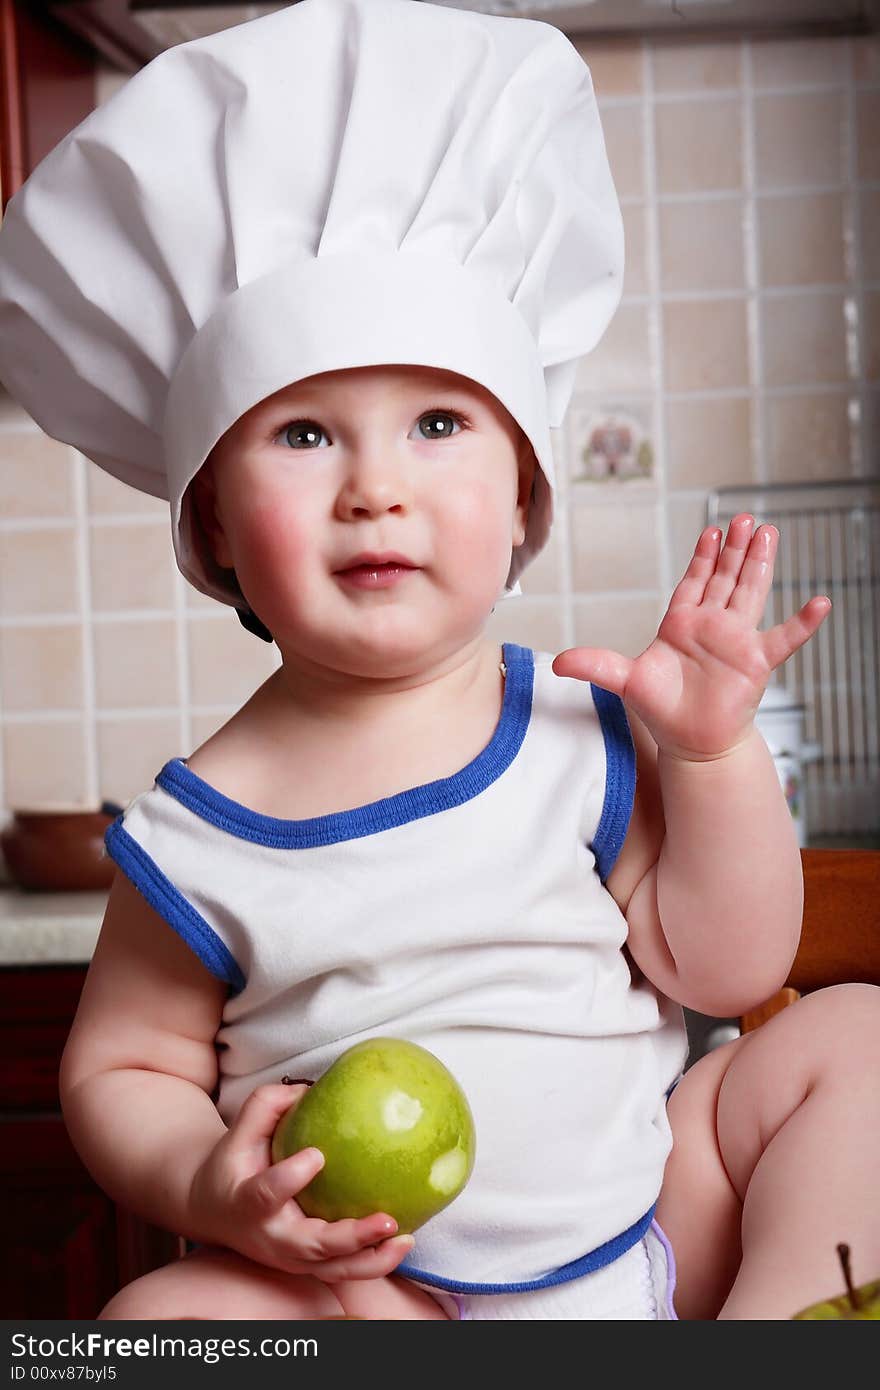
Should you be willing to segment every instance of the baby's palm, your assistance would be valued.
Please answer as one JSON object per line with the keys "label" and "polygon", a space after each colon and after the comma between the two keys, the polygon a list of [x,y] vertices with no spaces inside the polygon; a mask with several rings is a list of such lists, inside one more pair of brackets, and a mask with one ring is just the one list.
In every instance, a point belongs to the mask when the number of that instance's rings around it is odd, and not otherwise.
{"label": "baby's palm", "polygon": [[720,533],[708,528],[701,534],[688,569],[674,592],[656,638],[634,661],[608,649],[574,648],[560,654],[553,663],[555,673],[592,681],[620,695],[645,724],[660,748],[671,755],[694,759],[717,758],[745,738],[771,673],[814,634],[830,609],[828,598],[813,597],[793,617],[765,632],[757,631],[771,583],[778,534],[773,527],[761,527],[752,535],[753,517],[741,514],[732,520],[725,545],[720,546]]}

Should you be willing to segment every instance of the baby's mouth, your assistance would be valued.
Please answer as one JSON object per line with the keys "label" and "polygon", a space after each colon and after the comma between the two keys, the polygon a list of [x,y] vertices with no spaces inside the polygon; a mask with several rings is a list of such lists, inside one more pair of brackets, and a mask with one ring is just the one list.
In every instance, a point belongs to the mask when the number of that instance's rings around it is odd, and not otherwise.
{"label": "baby's mouth", "polygon": [[348,574],[355,573],[367,573],[372,572],[381,573],[408,570],[416,567],[390,562],[381,564],[369,563],[352,566],[340,572]]}
{"label": "baby's mouth", "polygon": [[346,587],[363,590],[388,589],[404,583],[409,576],[418,572],[418,568],[401,562],[394,561],[381,563],[371,562],[362,563],[337,571],[337,575]]}

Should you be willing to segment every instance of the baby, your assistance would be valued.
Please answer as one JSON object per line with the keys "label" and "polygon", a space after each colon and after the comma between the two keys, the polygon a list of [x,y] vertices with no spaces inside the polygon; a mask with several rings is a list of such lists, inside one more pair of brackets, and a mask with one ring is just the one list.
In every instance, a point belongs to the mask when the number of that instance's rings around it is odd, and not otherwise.
{"label": "baby", "polygon": [[[574,1167],[621,1205],[643,1175],[630,1154],[627,1181],[616,1188],[602,1168],[617,1155],[619,1127],[657,1181],[653,1227],[674,1249],[678,1318],[785,1318],[836,1286],[835,1243],[844,1236],[877,1252],[872,1181],[879,1108],[873,1078],[845,1061],[870,1054],[880,1015],[877,990],[850,985],[808,996],[749,1036],[710,1053],[680,1079],[667,1104],[671,1151],[665,1165],[664,1088],[683,1062],[682,1032],[647,1007],[654,996],[713,1015],[736,1015],[768,997],[783,983],[797,944],[802,902],[799,849],[772,759],[752,720],[769,675],[818,628],[830,605],[815,597],[783,625],[759,633],[779,536],[747,515],[703,532],[655,639],[637,660],[585,647],[550,656],[500,647],[484,634],[494,599],[526,527],[535,462],[514,423],[485,390],[450,372],[381,366],[321,374],[291,385],[249,410],[223,437],[194,483],[200,517],[218,564],[234,571],[250,604],[277,641],[283,664],[217,734],[161,778],[171,810],[131,808],[135,835],[214,912],[226,943],[249,943],[225,971],[220,937],[183,919],[169,885],[129,842],[109,841],[121,865],[61,1070],[64,1117],[86,1165],[115,1200],[204,1247],[122,1289],[104,1311],[105,1318],[516,1317],[640,1317],[657,1301],[635,1299],[637,1263],[654,1270],[644,1236],[607,1263],[556,1283],[544,1276],[542,1241],[591,1228],[577,1189],[546,1194],[547,1177]],[[479,1161],[466,1194],[426,1227],[426,1278],[395,1275],[413,1245],[385,1214],[327,1224],[304,1216],[295,1197],[323,1163],[315,1149],[269,1165],[274,1124],[306,1087],[280,1084],[282,1072],[305,1077],[368,1031],[427,1039],[460,1077],[475,1109]],[[589,743],[587,680],[621,696],[636,749],[637,781],[629,824],[603,885],[584,895],[581,921],[563,922],[572,842],[556,846],[572,791],[591,801],[590,770],[573,762],[553,768],[559,823],[529,848],[514,821],[462,871],[442,822],[494,790],[517,802],[516,759],[529,756],[529,679],[533,718],[570,717],[572,748]],[[578,1092],[609,1087],[608,1134],[578,1130]],[[476,1282],[497,1292],[467,1292],[479,1245],[497,1250],[511,1277]],[[644,1048],[628,1051],[606,1037],[617,1009]],[[239,905],[270,920],[264,937],[233,926]],[[437,861],[412,863],[401,882],[386,878],[420,842]],[[447,879],[438,929],[421,894]],[[538,1222],[496,1200],[508,1189],[536,1210]],[[499,926],[490,906],[495,895],[522,908]],[[265,1001],[312,1016],[279,1019]],[[317,869],[290,863],[328,849]],[[505,708],[515,674],[521,711]],[[508,853],[511,884],[494,877]],[[586,1036],[568,1035],[581,1008]],[[247,1031],[246,991],[258,1026]],[[515,860],[529,853],[538,876]]]}
{"label": "baby", "polygon": [[[60,1070],[63,1115],[83,1162],[113,1199],[193,1244],[188,1255],[117,1292],[103,1318],[784,1319],[839,1285],[835,1244],[851,1241],[868,1276],[880,1263],[876,1176],[880,1105],[873,1073],[851,1063],[877,1054],[880,990],[852,985],[815,993],[686,1070],[684,1007],[727,1018],[765,1001],[784,982],[799,940],[803,877],[793,821],[754,716],[770,675],[816,632],[831,604],[817,596],[771,631],[760,631],[779,535],[747,514],[701,534],[653,643],[636,659],[587,646],[555,654],[489,638],[486,620],[548,538],[553,510],[552,426],[562,424],[578,360],[596,344],[621,294],[623,231],[586,65],[553,26],[401,0],[303,0],[299,5],[161,55],[59,145],[10,204],[0,234],[0,375],[41,425],[129,484],[168,498],[180,570],[278,647],[281,665],[221,729],[185,759],[173,757],[107,833],[118,873]],[[477,1162],[465,1191],[410,1238],[384,1212],[330,1223],[306,1217],[295,1200],[324,1162],[313,1148],[271,1164],[270,1140],[279,1118],[351,1043],[379,1034],[407,1038],[432,1050],[463,1085],[476,1120]]]}

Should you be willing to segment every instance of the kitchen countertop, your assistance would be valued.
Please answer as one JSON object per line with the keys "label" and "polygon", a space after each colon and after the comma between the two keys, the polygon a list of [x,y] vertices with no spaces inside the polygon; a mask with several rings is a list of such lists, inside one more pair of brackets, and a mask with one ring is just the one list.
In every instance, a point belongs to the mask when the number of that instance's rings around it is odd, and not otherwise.
{"label": "kitchen countertop", "polygon": [[30,892],[4,885],[0,887],[0,967],[24,965],[86,964],[90,961],[99,932],[107,899],[107,891],[54,893]]}

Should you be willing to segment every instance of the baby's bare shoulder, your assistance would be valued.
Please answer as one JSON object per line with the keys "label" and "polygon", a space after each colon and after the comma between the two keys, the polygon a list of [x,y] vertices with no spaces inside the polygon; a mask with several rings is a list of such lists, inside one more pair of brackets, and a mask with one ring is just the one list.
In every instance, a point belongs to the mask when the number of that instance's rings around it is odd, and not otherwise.
{"label": "baby's bare shoulder", "polygon": [[187,756],[186,763],[191,772],[213,785],[236,777],[241,774],[247,755],[246,745],[235,729],[234,717],[213,733]]}
{"label": "baby's bare shoulder", "polygon": [[277,731],[256,702],[251,702],[238,711],[192,751],[185,760],[189,770],[220,793],[248,805],[265,799],[278,773]]}
{"label": "baby's bare shoulder", "polygon": [[259,708],[241,710],[193,751],[186,760],[189,770],[212,789],[250,812],[280,819],[306,819],[347,808],[351,792],[342,763],[331,741],[317,739],[313,731],[302,725],[293,712],[280,721],[277,717],[264,718]]}

